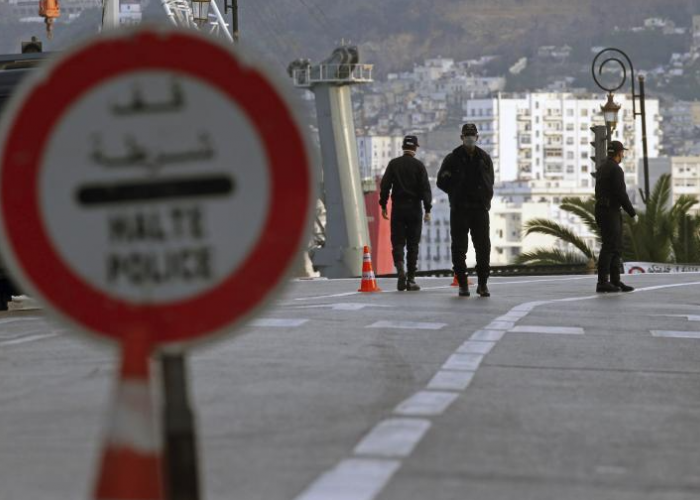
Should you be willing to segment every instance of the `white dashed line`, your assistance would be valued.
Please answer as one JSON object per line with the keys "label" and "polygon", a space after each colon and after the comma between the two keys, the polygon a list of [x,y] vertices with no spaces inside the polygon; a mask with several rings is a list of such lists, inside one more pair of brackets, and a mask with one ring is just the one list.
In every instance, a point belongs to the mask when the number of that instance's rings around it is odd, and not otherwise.
{"label": "white dashed line", "polygon": [[700,315],[690,315],[674,314],[672,315],[665,315],[663,316],[670,317],[676,317],[685,318],[689,321],[693,322],[700,321]]}
{"label": "white dashed line", "polygon": [[577,327],[562,327],[540,326],[517,326],[508,331],[514,333],[527,333],[550,334],[573,335],[583,335],[585,332],[583,328]]}
{"label": "white dashed line", "polygon": [[482,354],[458,353],[453,353],[443,365],[442,368],[446,370],[452,370],[475,371],[481,363],[484,357]]}
{"label": "white dashed line", "polygon": [[298,500],[371,500],[380,492],[400,466],[401,462],[397,460],[390,460],[355,458],[351,458],[342,461],[333,469],[325,473],[304,492],[295,499]]}
{"label": "white dashed line", "polygon": [[490,324],[485,327],[485,329],[490,330],[510,330],[514,327],[515,323],[514,322],[504,321],[492,321]]}
{"label": "white dashed line", "polygon": [[431,421],[422,419],[392,418],[383,421],[376,425],[356,447],[354,451],[355,455],[369,455],[390,458],[396,458],[405,457],[409,455],[431,426]]}
{"label": "white dashed line", "polygon": [[252,321],[248,326],[255,327],[287,328],[298,327],[308,322],[308,319],[282,319],[264,318]]}
{"label": "white dashed line", "polygon": [[434,376],[428,384],[426,388],[432,390],[455,391],[463,391],[469,386],[474,376],[475,372],[471,371],[462,371],[440,370]]}
{"label": "white dashed line", "polygon": [[441,323],[426,323],[420,322],[398,321],[378,321],[366,327],[367,328],[380,328],[403,329],[435,330],[439,330],[448,325]]}
{"label": "white dashed line", "polygon": [[56,337],[59,335],[56,333],[50,333],[48,334],[42,334],[26,336],[21,337],[3,341],[0,341],[0,345],[2,346],[17,345],[35,341]]}
{"label": "white dashed line", "polygon": [[480,341],[491,341],[496,342],[500,340],[504,335],[506,331],[500,330],[477,330],[470,338],[471,340]]}
{"label": "white dashed line", "polygon": [[331,304],[323,304],[304,306],[297,306],[293,309],[322,309],[326,308],[339,311],[357,311],[362,310],[366,308],[388,308],[391,306],[383,305],[370,304],[356,303],[335,303]]}
{"label": "white dashed line", "polygon": [[451,392],[442,392],[420,391],[399,404],[394,411],[395,414],[406,416],[434,416],[442,414],[457,398],[459,394]]}
{"label": "white dashed line", "polygon": [[469,353],[480,354],[485,355],[489,353],[495,345],[495,342],[481,341],[468,340],[459,347],[456,352],[459,353]]}
{"label": "white dashed line", "polygon": [[700,332],[694,331],[664,331],[652,330],[651,333],[654,337],[671,338],[700,339]]}

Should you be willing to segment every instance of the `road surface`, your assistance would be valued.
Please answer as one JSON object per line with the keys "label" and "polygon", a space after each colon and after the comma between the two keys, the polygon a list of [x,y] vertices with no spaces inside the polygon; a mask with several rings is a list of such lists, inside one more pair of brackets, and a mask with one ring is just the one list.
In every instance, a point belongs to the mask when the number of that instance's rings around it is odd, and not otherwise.
{"label": "road surface", "polygon": [[[594,276],[499,278],[491,279],[492,298],[458,298],[448,279],[419,279],[421,293],[395,292],[393,280],[379,280],[383,294],[357,294],[358,280],[292,282],[278,302],[237,336],[201,347],[190,358],[202,458],[203,499],[221,500],[697,500],[700,496],[700,274],[631,276],[626,281],[639,288],[635,294],[596,296]],[[115,369],[114,348],[71,335],[37,308],[0,312],[0,500],[90,499]]]}

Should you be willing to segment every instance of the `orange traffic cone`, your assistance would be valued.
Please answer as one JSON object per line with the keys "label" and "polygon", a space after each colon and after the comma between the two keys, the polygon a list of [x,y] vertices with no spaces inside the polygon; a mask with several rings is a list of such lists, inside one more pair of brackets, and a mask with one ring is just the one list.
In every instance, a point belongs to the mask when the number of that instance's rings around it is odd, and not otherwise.
{"label": "orange traffic cone", "polygon": [[[453,281],[451,285],[452,287],[456,287],[459,286],[459,285],[456,274],[454,274],[454,276]],[[473,281],[469,278],[468,279],[468,285],[473,285]]]}
{"label": "orange traffic cone", "polygon": [[123,346],[121,372],[118,384],[115,404],[112,414],[112,420],[108,431],[95,493],[95,500],[162,500],[161,465],[160,448],[155,430],[154,414],[149,383],[149,363],[150,349],[137,343]]}
{"label": "orange traffic cone", "polygon": [[369,246],[364,246],[362,277],[361,286],[358,292],[381,292],[381,291],[376,282],[375,275],[372,268],[371,255]]}

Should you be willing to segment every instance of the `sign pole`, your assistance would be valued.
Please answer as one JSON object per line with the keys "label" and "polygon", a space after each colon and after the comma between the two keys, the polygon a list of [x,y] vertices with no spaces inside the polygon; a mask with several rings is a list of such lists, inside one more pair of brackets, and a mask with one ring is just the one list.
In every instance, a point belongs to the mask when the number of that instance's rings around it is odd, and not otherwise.
{"label": "sign pole", "polygon": [[163,468],[165,496],[167,500],[200,500],[200,495],[196,427],[194,413],[189,400],[187,365],[186,358],[183,352],[164,351],[160,357],[164,395],[163,424],[164,457]]}

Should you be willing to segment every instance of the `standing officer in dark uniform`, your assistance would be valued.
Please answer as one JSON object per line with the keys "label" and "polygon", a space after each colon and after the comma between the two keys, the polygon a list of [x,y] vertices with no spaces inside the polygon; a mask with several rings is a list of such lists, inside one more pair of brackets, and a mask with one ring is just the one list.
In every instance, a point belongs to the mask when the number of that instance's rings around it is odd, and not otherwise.
{"label": "standing officer in dark uniform", "polygon": [[478,282],[477,293],[482,297],[490,297],[487,283],[490,271],[490,225],[489,212],[493,196],[494,170],[491,156],[476,145],[479,133],[475,124],[465,124],[462,128],[461,138],[464,143],[446,156],[438,173],[437,186],[448,194],[451,208],[450,221],[452,244],[451,250],[452,254],[453,269],[459,283],[459,296],[469,296],[466,260],[468,245],[468,238],[470,231],[476,253]]}
{"label": "standing officer in dark uniform", "polygon": [[608,157],[603,165],[598,168],[596,174],[595,199],[596,197],[595,216],[596,222],[600,229],[602,244],[598,261],[598,280],[596,291],[600,293],[617,292],[632,292],[634,288],[621,282],[620,278],[623,231],[621,207],[634,219],[636,213],[627,194],[624,173],[620,165],[624,158],[626,149],[620,141],[612,141],[608,148]]}
{"label": "standing officer in dark uniform", "polygon": [[[403,156],[390,160],[380,184],[381,191],[379,203],[382,209],[382,217],[388,221],[387,206],[390,190],[392,199],[391,230],[392,253],[398,276],[397,290],[419,291],[420,287],[415,283],[415,275],[417,268],[417,261],[423,221],[429,222],[432,205],[432,196],[426,168],[422,162],[415,158],[416,151],[419,146],[416,136],[408,135],[403,139]],[[407,273],[404,264],[404,247],[406,247]],[[421,202],[425,211],[424,217]]]}

